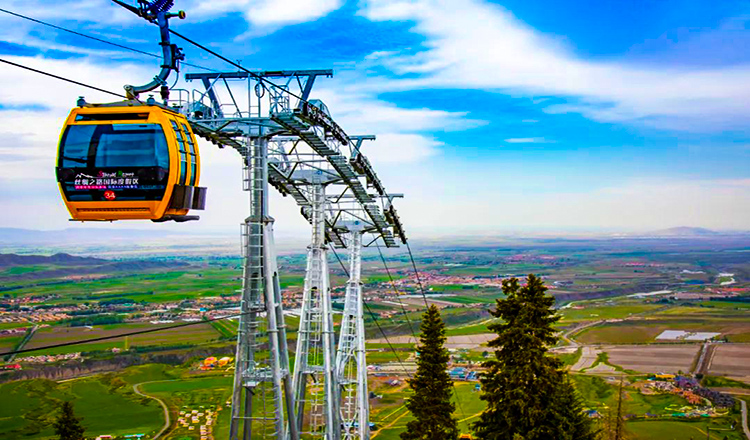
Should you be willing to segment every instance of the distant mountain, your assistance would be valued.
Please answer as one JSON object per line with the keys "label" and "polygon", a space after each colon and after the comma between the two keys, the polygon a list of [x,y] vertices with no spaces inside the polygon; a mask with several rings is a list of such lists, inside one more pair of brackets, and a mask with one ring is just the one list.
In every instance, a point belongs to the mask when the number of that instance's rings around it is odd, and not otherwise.
{"label": "distant mountain", "polygon": [[9,245],[69,243],[91,242],[102,243],[125,240],[131,241],[135,239],[161,238],[179,234],[159,228],[149,230],[143,229],[125,229],[113,228],[109,229],[97,228],[71,228],[60,230],[36,230],[16,228],[0,228],[0,243]]}
{"label": "distant mountain", "polygon": [[79,257],[64,253],[58,253],[51,256],[32,255],[0,254],[0,268],[6,267],[51,264],[59,266],[79,266],[91,264],[101,265],[109,261],[97,258]]}
{"label": "distant mountain", "polygon": [[51,256],[33,255],[0,254],[0,272],[7,268],[11,268],[15,266],[41,266],[38,270],[28,271],[21,271],[17,273],[6,273],[0,274],[0,285],[6,281],[29,281],[41,279],[48,279],[88,275],[103,274],[144,273],[188,267],[188,263],[180,261],[162,261],[147,259],[137,260],[115,261],[100,258],[80,257],[64,253],[58,253]]}
{"label": "distant mountain", "polygon": [[709,237],[723,235],[722,233],[705,228],[680,226],[682,227],[675,227],[651,232],[645,235],[651,236],[666,237]]}

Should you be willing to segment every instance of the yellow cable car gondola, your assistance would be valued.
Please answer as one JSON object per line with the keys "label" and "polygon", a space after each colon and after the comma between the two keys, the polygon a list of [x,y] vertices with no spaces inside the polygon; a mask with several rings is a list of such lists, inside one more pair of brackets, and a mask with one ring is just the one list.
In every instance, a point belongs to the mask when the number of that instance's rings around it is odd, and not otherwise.
{"label": "yellow cable car gondola", "polygon": [[200,170],[200,157],[196,139],[185,116],[153,102],[147,104],[132,100],[120,103],[96,105],[85,104],[72,110],[62,131],[58,152],[57,177],[63,198],[73,220],[88,221],[108,221],[128,219],[169,220],[181,221],[194,220],[199,217],[186,215],[190,209],[204,209],[206,189],[199,186]]}
{"label": "yellow cable car gondola", "polygon": [[[177,62],[185,58],[180,49],[169,41],[168,20],[173,17],[185,18],[185,12],[169,13],[173,0],[140,1],[137,7],[113,0],[130,11],[159,26],[163,59],[160,73],[148,84],[141,86],[125,85],[126,101],[108,104],[88,104],[81,98],[66,120],[59,143],[57,165],[57,178],[62,196],[73,220],[86,221],[110,221],[128,219],[144,219],[158,222],[170,220],[178,221],[197,220],[197,216],[187,215],[190,209],[205,209],[206,188],[199,187],[200,169],[200,158],[196,139],[186,117],[168,106],[169,89],[165,83],[171,71],[179,71]],[[142,103],[137,97],[141,94],[160,87],[164,104],[158,104],[152,97]]]}

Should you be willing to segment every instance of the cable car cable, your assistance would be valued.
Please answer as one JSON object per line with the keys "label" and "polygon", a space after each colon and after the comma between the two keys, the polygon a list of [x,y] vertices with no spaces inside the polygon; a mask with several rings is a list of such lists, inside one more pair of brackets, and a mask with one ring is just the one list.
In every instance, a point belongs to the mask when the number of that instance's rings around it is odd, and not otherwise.
{"label": "cable car cable", "polygon": [[[163,56],[144,51],[131,47],[116,43],[69,29],[53,24],[49,23],[27,16],[15,12],[0,8],[0,12],[2,12],[16,17],[24,19],[46,26],[62,31],[93,40],[102,43],[128,50],[144,55],[160,59]],[[198,65],[185,62],[181,62],[180,64],[205,70],[216,72],[216,70]]]}
{"label": "cable car cable", "polygon": [[[394,354],[398,362],[401,366],[405,373],[410,379],[412,376],[408,371],[401,360],[392,344],[380,325],[374,313],[370,308],[368,304],[363,297],[362,302],[365,307],[376,325],[378,329],[386,341],[390,349]],[[345,274],[349,277],[350,275],[338,254],[333,247],[329,244],[331,250],[341,266],[341,267]]]}
{"label": "cable car cable", "polygon": [[44,350],[55,348],[71,346],[126,337],[131,336],[156,332],[202,324],[227,319],[238,317],[257,312],[246,312],[243,313],[198,321],[179,324],[151,329],[142,330],[114,335],[100,337],[54,344],[33,348],[23,349],[0,353],[0,357],[4,356]]}
{"label": "cable car cable", "polygon": [[390,281],[391,286],[394,292],[411,331],[413,337],[416,345],[418,340],[413,326],[411,320],[408,315],[404,305],[400,297],[400,293],[397,289],[389,268],[386,263],[384,256],[380,247],[379,243],[376,241],[375,243],[382,262],[387,274]]}
{"label": "cable car cable", "polygon": [[105,93],[119,97],[127,99],[125,95],[113,92],[93,86],[80,82],[56,75],[36,69],[0,58],[0,62],[24,69],[47,76],[64,81]]}
{"label": "cable car cable", "polygon": [[[330,248],[338,260],[340,264],[348,276],[349,276],[348,272],[344,266],[342,261],[339,257],[335,250],[329,242]],[[409,326],[411,330],[412,336],[414,337],[415,345],[418,340],[407,315],[407,321],[409,322]],[[400,324],[394,320],[392,316],[388,315],[389,319],[396,328],[400,327]],[[395,287],[392,283],[392,288],[397,292]],[[385,270],[388,270],[387,266]],[[403,311],[403,304],[402,309]],[[364,298],[363,301],[364,303]]]}
{"label": "cable car cable", "polygon": [[421,281],[419,273],[417,269],[416,264],[409,244],[407,240],[406,244],[410,258],[414,273],[415,273],[416,279],[422,295],[426,308],[429,308],[428,302],[426,296],[424,288]]}
{"label": "cable car cable", "polygon": [[[413,269],[426,307],[429,308],[423,285],[422,284],[416,264],[409,244],[407,240],[406,244],[407,248],[410,258]],[[453,380],[450,381],[453,387],[456,400],[463,419],[466,419],[466,416],[458,394],[458,390]]]}

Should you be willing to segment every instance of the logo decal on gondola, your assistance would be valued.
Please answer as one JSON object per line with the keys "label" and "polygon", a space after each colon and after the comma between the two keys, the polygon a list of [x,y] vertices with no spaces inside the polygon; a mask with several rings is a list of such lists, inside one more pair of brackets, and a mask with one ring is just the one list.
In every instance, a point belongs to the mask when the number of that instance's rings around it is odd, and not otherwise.
{"label": "logo decal on gondola", "polygon": [[139,178],[135,176],[135,173],[125,173],[121,171],[110,173],[100,171],[96,176],[92,176],[82,173],[77,174],[74,183],[75,190],[95,190],[118,189],[135,189],[139,188]]}
{"label": "logo decal on gondola", "polygon": [[106,191],[105,190],[104,197],[105,199],[111,201],[115,199],[116,197],[115,192],[110,190]]}

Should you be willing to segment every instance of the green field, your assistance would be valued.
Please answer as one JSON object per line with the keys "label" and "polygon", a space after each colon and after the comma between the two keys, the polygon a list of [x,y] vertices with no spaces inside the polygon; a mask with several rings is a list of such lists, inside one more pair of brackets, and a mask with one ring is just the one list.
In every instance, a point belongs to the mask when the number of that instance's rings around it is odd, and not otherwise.
{"label": "green field", "polygon": [[435,298],[443,301],[451,302],[459,304],[474,304],[478,303],[487,304],[495,304],[497,296],[496,292],[494,295],[488,296],[473,296],[457,295],[455,296],[451,295],[447,295],[444,297]]}
{"label": "green field", "polygon": [[[561,319],[558,323],[565,324],[586,321],[592,321],[610,319],[621,319],[632,315],[655,311],[664,306],[653,304],[637,304],[630,301],[623,304],[611,305],[602,305],[595,303],[587,303],[560,310]],[[583,307],[579,309],[573,307]]]}
{"label": "green field", "polygon": [[0,337],[0,352],[6,352],[12,350],[23,340],[24,336],[23,334],[19,335],[5,336]]}
{"label": "green field", "polygon": [[[162,346],[191,344],[195,345],[218,341],[223,335],[208,323],[200,323],[193,326],[173,329],[97,342],[48,349],[26,353],[22,356],[30,356],[42,354],[59,354],[75,352],[85,352],[107,350],[114,348],[124,349],[139,346]],[[154,325],[146,323],[139,324],[119,324],[90,327],[46,327],[37,331],[26,346],[28,349],[80,340],[102,337],[114,336],[125,333],[169,326],[170,324],[164,324]]]}
{"label": "green field", "polygon": [[[626,424],[626,433],[639,440],[671,440],[702,439],[721,440],[726,438],[733,440],[744,440],[744,436],[735,430],[731,431],[727,431],[731,426],[727,423],[714,423],[714,421],[675,421],[653,420],[636,420],[630,421]],[[722,429],[721,431],[710,431],[710,437],[706,437],[709,434],[708,427]]]}
{"label": "green field", "polygon": [[0,270],[0,276],[5,276],[22,275],[22,274],[38,272],[51,269],[55,266],[45,265],[31,265],[27,266],[14,266],[6,269]]}
{"label": "green field", "polygon": [[222,320],[218,321],[213,321],[209,324],[224,338],[231,338],[236,337],[237,333],[237,322],[230,320]]}
{"label": "green field", "polygon": [[58,383],[42,379],[15,382],[0,385],[0,394],[7,403],[13,401],[12,405],[0,405],[0,432],[6,438],[49,439],[53,434],[51,426],[62,400],[72,401],[77,415],[83,418],[83,424],[86,429],[86,436],[91,437],[104,434],[121,435],[144,433],[153,434],[163,423],[162,409],[155,401],[135,395],[130,385],[117,376],[111,375],[99,375],[94,377]]}
{"label": "green field", "polygon": [[447,336],[458,336],[491,333],[487,326],[495,320],[484,320],[479,323],[466,325],[455,327],[449,328],[445,331]]}
{"label": "green field", "polygon": [[[197,433],[175,425],[180,411],[195,409],[216,411],[218,415],[213,433],[217,439],[227,436],[229,408],[225,405],[231,394],[231,377],[215,372],[198,375],[181,367],[151,364],[128,368],[117,373],[112,373],[59,383],[46,380],[23,381],[0,385],[0,394],[19,404],[0,408],[0,432],[32,439],[46,439],[51,434],[49,424],[54,416],[56,407],[63,400],[73,400],[77,414],[83,417],[88,435],[111,434],[154,433],[163,423],[160,407],[153,400],[139,397],[132,393],[132,386],[139,383],[142,393],[164,400],[169,407],[174,427],[167,439],[198,439]],[[641,416],[647,412],[667,418],[655,420],[630,420],[626,426],[633,439],[652,439],[687,438],[705,430],[706,423],[711,423],[713,428],[729,427],[729,422],[726,418],[697,422],[668,420],[671,414],[686,407],[687,403],[681,397],[666,394],[643,395],[633,388],[626,387],[623,405],[623,413]],[[373,432],[373,438],[396,440],[411,417],[402,405],[409,392],[404,382],[395,387],[385,384],[385,379],[370,377],[370,388],[378,397],[371,400],[371,420],[381,428]],[[585,406],[605,414],[616,406],[617,385],[595,376],[573,375],[573,381],[583,398]],[[476,420],[484,407],[474,383],[456,382],[456,417],[462,432],[468,432],[470,423]],[[573,362],[578,353],[568,355],[567,363]],[[676,437],[659,437],[659,432],[665,432]],[[732,431],[727,438],[740,440]],[[409,344],[401,344],[400,349],[409,350]]]}
{"label": "green field", "polygon": [[558,354],[557,357],[562,361],[564,366],[571,366],[575,364],[580,358],[582,354],[582,349],[578,348],[575,352],[571,353]]}
{"label": "green field", "polygon": [[[9,292],[15,297],[33,296],[55,296],[44,302],[48,304],[54,304],[76,302],[92,302],[115,299],[129,299],[140,302],[159,303],[225,295],[235,295],[240,286],[241,271],[233,268],[209,266],[188,270],[170,270],[153,273],[97,275],[97,279],[68,280],[61,279],[8,282],[7,285],[29,285]],[[301,276],[282,276],[281,280],[283,286],[301,285]]]}
{"label": "green field", "polygon": [[[371,400],[371,421],[380,428],[372,433],[372,438],[384,440],[396,440],[400,438],[399,434],[405,430],[405,425],[413,418],[403,405],[403,400],[407,397],[409,392],[404,383],[396,388],[383,384],[373,389],[375,394],[384,396],[382,398]],[[469,432],[469,426],[484,409],[485,403],[479,399],[479,393],[474,390],[474,383],[465,383],[457,382],[455,386],[456,392],[453,399],[456,409],[454,415],[459,421],[459,429],[463,432]]]}

